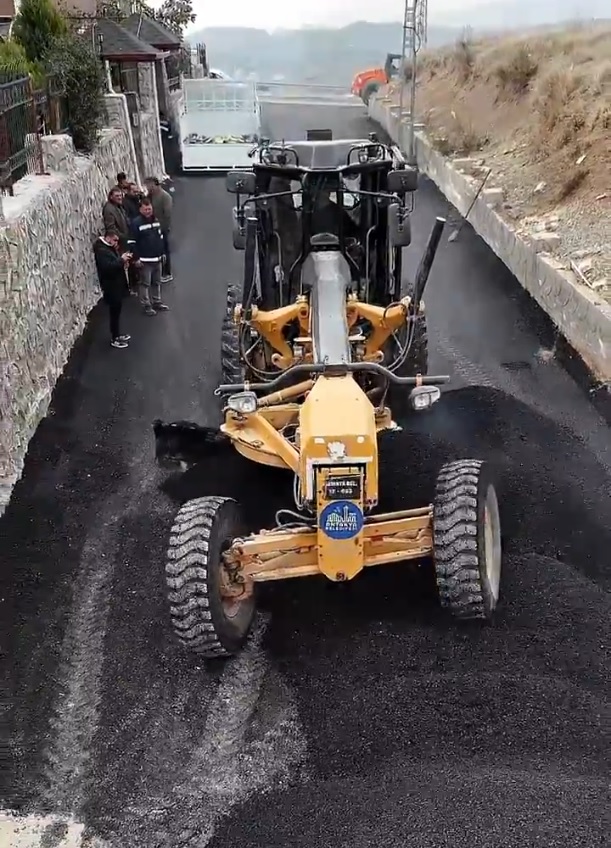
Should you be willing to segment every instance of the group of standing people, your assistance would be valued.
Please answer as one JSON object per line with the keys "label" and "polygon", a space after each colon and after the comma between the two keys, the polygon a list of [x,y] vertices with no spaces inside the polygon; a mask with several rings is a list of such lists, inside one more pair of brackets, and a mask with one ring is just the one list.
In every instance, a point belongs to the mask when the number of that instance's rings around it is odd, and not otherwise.
{"label": "group of standing people", "polygon": [[104,232],[95,242],[94,251],[101,289],[109,311],[111,344],[115,348],[123,349],[127,347],[131,336],[121,333],[121,315],[124,298],[130,293],[139,295],[145,316],[154,316],[170,308],[162,301],[162,284],[172,282],[171,254],[172,197],[161,185],[157,177],[146,178],[144,190],[126,178],[126,174],[118,173],[116,184],[110,191],[102,212]]}

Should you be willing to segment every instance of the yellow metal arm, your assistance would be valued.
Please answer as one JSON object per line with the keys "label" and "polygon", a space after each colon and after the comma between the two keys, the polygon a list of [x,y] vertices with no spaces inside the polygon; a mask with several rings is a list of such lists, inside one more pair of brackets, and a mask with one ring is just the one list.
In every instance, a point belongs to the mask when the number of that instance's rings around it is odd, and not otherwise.
{"label": "yellow metal arm", "polygon": [[[260,310],[254,306],[252,310],[252,316],[248,322],[270,345],[279,355],[277,364],[281,368],[287,368],[293,361],[293,353],[291,347],[286,340],[283,334],[285,327],[297,318],[300,326],[300,332],[307,333],[309,326],[309,306],[306,297],[300,297],[295,303],[273,310],[266,311]],[[239,322],[242,318],[241,307],[237,307],[235,319]]]}
{"label": "yellow metal arm", "polygon": [[384,308],[356,300],[347,300],[347,315],[349,327],[353,326],[360,317],[371,323],[373,329],[365,344],[365,360],[377,359],[376,355],[383,347],[392,333],[396,332],[406,321],[411,298],[407,297],[397,303]]}

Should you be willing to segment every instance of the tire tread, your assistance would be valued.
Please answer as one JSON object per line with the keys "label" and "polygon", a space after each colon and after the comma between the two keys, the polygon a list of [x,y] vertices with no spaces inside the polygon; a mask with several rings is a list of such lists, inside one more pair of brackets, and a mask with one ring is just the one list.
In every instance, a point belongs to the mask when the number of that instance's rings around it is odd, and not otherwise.
{"label": "tire tread", "polygon": [[235,308],[240,300],[240,294],[237,286],[229,284],[227,294],[227,303],[221,331],[221,383],[226,384],[238,384],[244,382],[244,369],[241,361],[239,337],[239,328],[234,321],[233,317]]}
{"label": "tire tread", "polygon": [[207,657],[219,657],[228,655],[215,628],[210,607],[209,565],[208,560],[209,542],[216,515],[221,506],[233,499],[218,497],[204,497],[187,502],[177,513],[170,535],[166,567],[166,582],[170,607],[170,617],[174,632],[180,642],[194,652]]}
{"label": "tire tread", "polygon": [[483,579],[480,570],[478,539],[480,531],[479,505],[481,497],[480,484],[485,464],[478,460],[459,460],[446,464],[440,471],[437,482],[434,506],[433,540],[435,571],[440,603],[457,618],[467,620],[483,620],[489,618],[486,608]]}

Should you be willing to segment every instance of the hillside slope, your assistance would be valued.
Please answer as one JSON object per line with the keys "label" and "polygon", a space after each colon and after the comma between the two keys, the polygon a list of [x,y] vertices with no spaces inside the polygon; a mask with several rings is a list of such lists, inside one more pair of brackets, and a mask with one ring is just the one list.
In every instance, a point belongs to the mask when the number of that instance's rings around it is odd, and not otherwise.
{"label": "hillside slope", "polygon": [[[211,64],[237,77],[252,74],[262,81],[281,75],[286,81],[328,83],[348,86],[356,72],[372,66],[380,66],[389,52],[401,52],[402,38],[402,4],[395,4],[396,21],[383,20],[390,4],[368,9],[364,14],[362,4],[345,4],[345,17],[349,22],[342,26],[306,26],[296,29],[275,29],[269,32],[264,22],[270,20],[262,13],[262,26],[210,26],[188,32],[187,38],[191,43],[206,42]],[[611,15],[609,0],[554,0],[505,0],[501,3],[483,0],[469,5],[455,5],[454,9],[438,9],[437,4],[429,3],[428,47],[434,49],[454,42],[467,25],[478,35],[494,34],[520,27],[558,26],[576,17],[585,20]],[[336,3],[326,14],[328,19],[339,20],[335,12],[341,7]],[[378,15],[382,20],[374,21],[357,19],[368,14]],[[206,14],[202,11],[201,22],[206,24]]]}
{"label": "hillside slope", "polygon": [[575,261],[588,283],[611,299],[611,24],[576,29],[544,35],[538,34],[476,42],[461,40],[450,49],[423,52],[418,79],[418,112],[437,148],[445,154],[475,159],[474,177],[482,177],[488,168],[493,169],[486,185],[503,187],[506,196],[500,212],[524,233],[539,233],[551,251],[567,262]]}
{"label": "hillside slope", "polygon": [[[207,44],[210,63],[235,76],[255,74],[258,79],[269,80],[278,75],[291,82],[325,83],[349,86],[354,75],[362,69],[383,64],[388,52],[401,52],[402,40],[402,26],[400,22],[386,23],[355,22],[341,28],[311,28],[279,30],[271,33],[263,29],[240,27],[210,27],[187,36],[192,44],[202,40]],[[429,44],[434,47],[453,42],[460,33],[460,28],[431,26],[429,30]]]}

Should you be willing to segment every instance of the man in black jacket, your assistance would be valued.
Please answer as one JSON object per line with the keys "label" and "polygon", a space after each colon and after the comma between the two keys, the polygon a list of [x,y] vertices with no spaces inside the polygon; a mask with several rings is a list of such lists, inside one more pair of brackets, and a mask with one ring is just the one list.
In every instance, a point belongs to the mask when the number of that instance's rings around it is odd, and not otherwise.
{"label": "man in black jacket", "polygon": [[140,203],[143,193],[135,182],[130,182],[124,191],[123,200],[123,206],[129,223],[140,214]]}
{"label": "man in black jacket", "polygon": [[127,284],[125,270],[130,258],[130,253],[119,254],[119,236],[116,231],[107,229],[104,234],[97,239],[94,245],[94,253],[99,280],[105,302],[109,309],[111,341],[111,346],[120,349],[127,349],[130,336],[120,334],[120,321],[123,299],[127,292]]}
{"label": "man in black jacket", "polygon": [[[136,183],[126,181],[123,197],[123,206],[128,222],[128,228],[130,228],[133,221],[140,213],[140,204],[143,194]],[[135,267],[134,263],[130,262],[128,269],[128,277],[130,290],[130,294],[137,295],[139,286],[139,269]]]}
{"label": "man in black jacket", "polygon": [[164,244],[159,221],[155,217],[151,201],[148,197],[143,197],[140,204],[140,215],[132,221],[129,244],[136,266],[139,270],[140,294],[142,304],[146,315],[152,316],[161,311],[167,311],[169,307],[162,302],[161,295],[161,269],[164,252]]}

